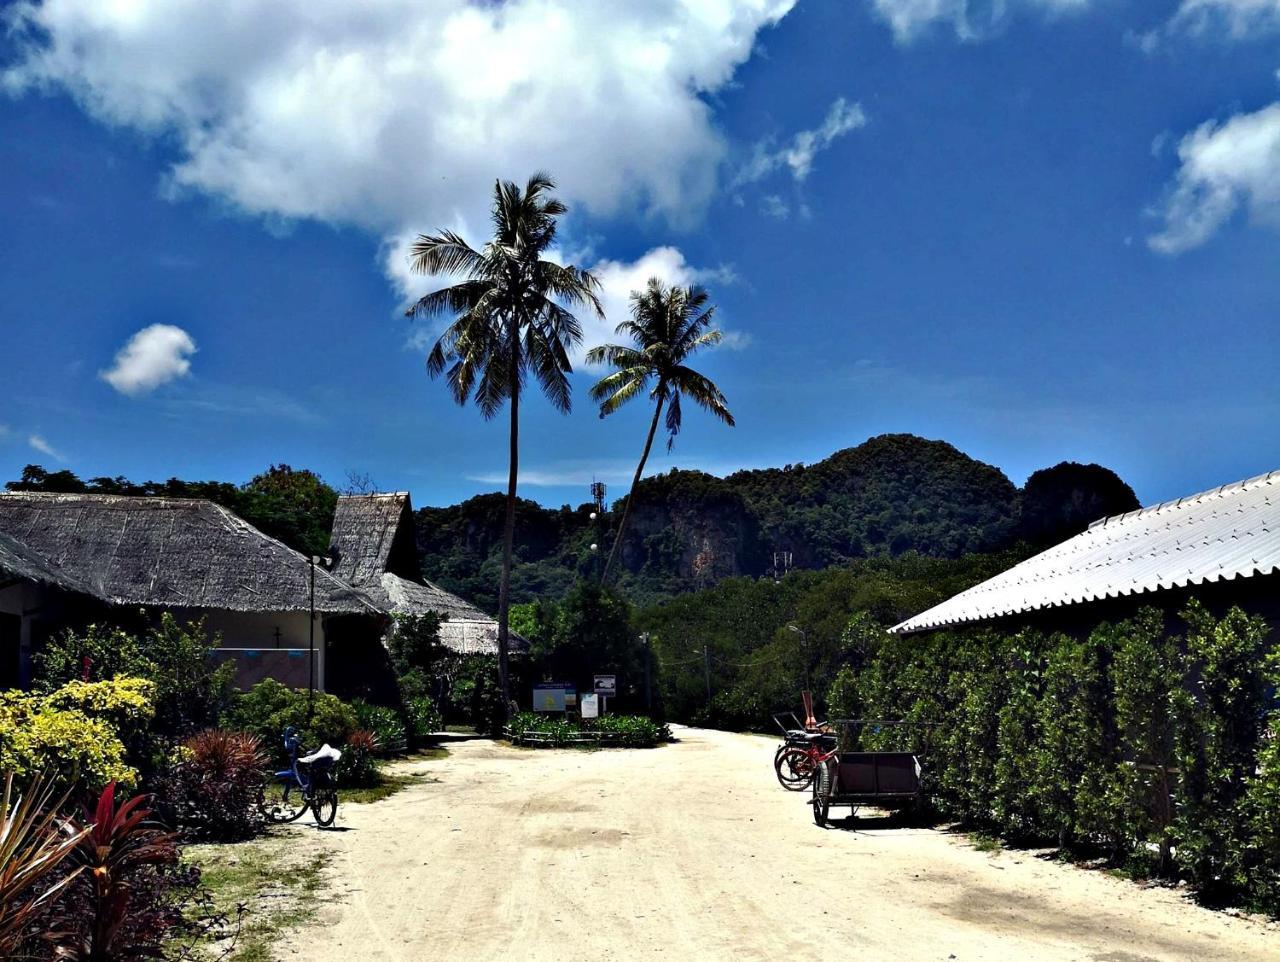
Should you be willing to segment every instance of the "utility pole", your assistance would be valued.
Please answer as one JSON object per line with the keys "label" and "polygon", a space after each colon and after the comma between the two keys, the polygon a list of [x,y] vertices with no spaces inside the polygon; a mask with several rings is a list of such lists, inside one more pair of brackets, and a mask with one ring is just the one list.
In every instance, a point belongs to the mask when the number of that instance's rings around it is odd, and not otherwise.
{"label": "utility pole", "polygon": [[651,660],[651,655],[650,632],[644,632],[641,637],[644,643],[645,653],[644,674],[645,680],[646,712],[652,716]]}
{"label": "utility pole", "polygon": [[710,715],[712,696],[710,666],[709,646],[704,645],[704,669],[706,686],[707,706],[708,716]]}

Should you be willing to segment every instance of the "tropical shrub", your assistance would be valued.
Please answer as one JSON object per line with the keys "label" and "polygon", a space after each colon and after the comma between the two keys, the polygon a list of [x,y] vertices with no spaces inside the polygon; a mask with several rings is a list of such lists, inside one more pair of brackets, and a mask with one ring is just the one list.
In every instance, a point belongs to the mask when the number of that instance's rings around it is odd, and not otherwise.
{"label": "tropical shrub", "polygon": [[283,745],[283,733],[286,727],[292,727],[299,733],[302,748],[307,752],[318,749],[324,742],[340,748],[359,726],[354,710],[335,696],[316,691],[312,711],[308,712],[308,691],[291,689],[272,679],[266,679],[235,698],[226,714],[224,727],[256,735],[276,766],[281,767],[288,763],[288,754]]}
{"label": "tropical shrub", "polygon": [[365,729],[357,729],[348,736],[342,750],[342,756],[338,763],[337,774],[339,784],[345,786],[368,786],[377,785],[381,778],[376,759],[380,747],[377,735]]}
{"label": "tropical shrub", "polygon": [[105,721],[88,717],[78,710],[61,710],[50,704],[50,697],[10,691],[0,693],[0,770],[11,771],[21,783],[46,770],[61,787],[71,787],[76,781],[93,791],[113,781],[132,786],[137,782],[137,771],[126,763],[124,744],[114,729]]}
{"label": "tropical shrub", "polygon": [[49,692],[74,681],[107,681],[126,676],[146,679],[153,684],[154,719],[150,729],[156,741],[170,743],[215,725],[231,699],[235,668],[230,662],[218,664],[209,656],[217,641],[207,638],[202,620],[185,625],[165,611],[157,624],[140,637],[116,627],[92,624],[82,634],[69,631],[52,639],[37,659],[37,688]]}
{"label": "tropical shrub", "polygon": [[1242,834],[1246,820],[1242,806],[1247,784],[1257,768],[1257,749],[1265,712],[1263,643],[1267,632],[1266,623],[1234,609],[1218,621],[1200,605],[1193,603],[1184,615],[1187,622],[1185,685],[1177,697],[1183,711],[1176,744],[1182,778],[1174,829],[1178,864],[1200,891],[1211,897],[1230,896],[1246,888],[1249,881],[1241,857],[1245,842]]}
{"label": "tropical shrub", "polygon": [[61,871],[62,866],[75,852],[84,833],[83,829],[70,829],[58,813],[65,801],[56,797],[53,785],[40,774],[32,778],[25,794],[15,794],[13,771],[4,772],[3,792],[0,802],[0,959],[14,959],[22,957],[22,947],[36,929],[49,929],[44,920],[76,877],[76,872]]}
{"label": "tropical shrub", "polygon": [[133,677],[117,677],[110,680],[88,682],[73,680],[45,696],[43,704],[56,711],[74,711],[107,724],[128,747],[145,738],[155,713],[154,702],[156,690],[155,684],[149,680]]}
{"label": "tropical shrub", "polygon": [[401,716],[394,708],[372,704],[362,699],[355,699],[349,703],[360,727],[374,733],[383,752],[398,750],[407,744],[406,728]]}
{"label": "tropical shrub", "polygon": [[424,694],[406,698],[405,711],[410,735],[415,742],[420,742],[443,730],[444,720],[434,700]]}
{"label": "tropical shrub", "polygon": [[55,934],[58,958],[87,962],[110,962],[161,957],[164,948],[176,934],[194,924],[186,919],[183,910],[195,900],[199,885],[199,869],[182,866],[176,839],[153,822],[144,796],[117,801],[116,786],[110,783],[86,811],[78,828],[82,835],[69,863],[80,869],[53,913],[48,929]]}
{"label": "tropical shrub", "polygon": [[[548,715],[532,712],[523,712],[515,715],[507,725],[507,731],[514,742],[526,741],[544,747],[560,747],[574,743],[582,735],[599,734],[605,736],[599,743],[606,746],[631,747],[652,747],[671,738],[670,729],[664,724],[659,724],[644,716],[622,715],[607,715],[594,720],[576,720],[557,715]],[[540,736],[530,740],[531,735]]]}
{"label": "tropical shrub", "polygon": [[248,733],[209,729],[187,740],[178,752],[170,770],[158,779],[156,785],[156,808],[168,823],[195,837],[217,841],[233,841],[251,837],[261,830],[263,822],[259,807],[264,787],[269,760],[257,736]]}

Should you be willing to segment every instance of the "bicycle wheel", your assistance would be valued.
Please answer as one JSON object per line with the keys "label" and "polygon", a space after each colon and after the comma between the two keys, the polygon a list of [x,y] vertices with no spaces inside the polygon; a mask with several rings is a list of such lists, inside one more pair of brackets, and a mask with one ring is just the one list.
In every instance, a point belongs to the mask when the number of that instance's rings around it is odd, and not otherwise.
{"label": "bicycle wheel", "polygon": [[827,823],[829,814],[832,783],[830,764],[822,763],[817,766],[812,783],[813,788],[812,801],[813,817],[816,824],[820,827],[825,827]]}
{"label": "bicycle wheel", "polygon": [[[308,810],[308,801],[304,792],[294,783],[285,783],[281,785],[277,784],[268,789],[261,804],[261,809],[266,820],[271,823],[278,824],[290,823],[300,818]],[[280,789],[278,796],[272,789]]]}
{"label": "bicycle wheel", "polygon": [[775,757],[775,772],[781,786],[790,791],[802,791],[810,785],[813,775],[814,764],[811,755],[803,748],[792,746]]}
{"label": "bicycle wheel", "polygon": [[336,817],[338,794],[336,788],[318,788],[311,798],[311,804],[316,824],[323,827],[332,825]]}

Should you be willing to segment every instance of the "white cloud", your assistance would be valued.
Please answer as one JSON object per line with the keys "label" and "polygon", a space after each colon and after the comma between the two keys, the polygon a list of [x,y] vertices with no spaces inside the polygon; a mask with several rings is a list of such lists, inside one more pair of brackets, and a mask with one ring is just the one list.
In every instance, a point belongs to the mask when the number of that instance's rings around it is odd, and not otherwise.
{"label": "white cloud", "polygon": [[[306,218],[358,225],[388,240],[388,251],[402,250],[405,233],[461,223],[484,227],[494,177],[521,179],[538,168],[553,172],[567,201],[602,216],[637,209],[681,222],[695,218],[713,194],[725,148],[704,95],[723,89],[753,52],[758,34],[787,15],[795,0],[664,0],[624,4],[555,0],[516,0],[486,4],[457,0],[391,0],[353,5],[347,0],[131,0],[20,0],[4,15],[16,29],[21,57],[1,78],[9,90],[63,89],[100,121],[168,138],[180,155],[167,176],[172,193],[201,192],[268,219]],[[401,282],[402,265],[386,259],[392,280]]]}
{"label": "white cloud", "polygon": [[916,39],[920,34],[938,24],[951,25],[959,39],[968,41],[979,40],[1001,25],[1012,8],[1034,9],[1052,15],[1081,11],[1090,5],[1091,0],[872,0],[875,11],[891,28],[897,41],[905,43]]}
{"label": "white cloud", "polygon": [[[598,344],[615,342],[619,339],[613,330],[630,315],[630,292],[643,289],[651,277],[657,277],[669,285],[686,286],[694,284],[725,285],[737,281],[731,268],[724,266],[717,268],[698,268],[689,264],[680,250],[669,245],[652,249],[633,262],[601,260],[591,268],[602,285],[601,299],[605,314],[604,321],[594,318],[584,319],[584,347],[589,348]],[[739,348],[745,347],[748,341],[743,334],[732,338],[726,331],[724,345]],[[712,303],[715,303],[715,291],[711,289]],[[722,328],[718,314],[715,326]]]}
{"label": "white cloud", "polygon": [[33,434],[28,437],[28,443],[31,448],[59,462],[65,462],[66,458],[45,439],[40,434]]}
{"label": "white cloud", "polygon": [[1244,39],[1254,31],[1280,28],[1280,0],[1183,0],[1170,24],[1171,29],[1183,29],[1193,33],[1202,33],[1221,26],[1233,39]]}
{"label": "white cloud", "polygon": [[[673,246],[661,246],[650,250],[633,261],[592,258],[590,250],[575,251],[572,260],[592,271],[601,284],[600,298],[604,314],[603,320],[586,310],[578,309],[574,311],[583,329],[583,340],[572,358],[575,368],[583,365],[585,352],[593,346],[617,341],[616,326],[630,315],[630,292],[643,289],[651,277],[658,277],[669,285],[685,286],[699,284],[710,287],[735,283],[737,279],[732,267],[699,268],[688,263],[682,251]],[[405,302],[453,282],[450,277],[425,277],[410,273],[406,268],[394,273],[389,266],[401,262],[407,264],[402,254],[390,252],[386,256],[390,274],[395,277]],[[433,321],[412,326],[405,341],[406,349],[420,353],[428,351],[439,335],[442,325]],[[721,346],[737,349],[746,348],[750,338],[739,332],[726,332]],[[563,252],[552,251],[552,259],[559,259]],[[717,316],[717,327],[723,328]],[[711,291],[714,304],[715,289]]]}
{"label": "white cloud", "polygon": [[760,203],[761,212],[768,216],[781,220],[786,219],[790,214],[790,206],[777,194],[762,196]]}
{"label": "white cloud", "polygon": [[851,103],[841,96],[833,102],[822,124],[815,128],[799,131],[784,145],[779,147],[770,139],[756,144],[752,156],[734,178],[733,185],[739,186],[760,181],[778,170],[787,169],[797,183],[804,181],[811,172],[817,153],[831,146],[834,141],[848,133],[866,125],[867,117],[860,103]]}
{"label": "white cloud", "polygon": [[155,324],[138,331],[116,355],[113,366],[99,375],[119,392],[131,396],[148,392],[161,385],[188,374],[190,369],[189,356],[196,351],[195,342],[187,332],[173,325]]}
{"label": "white cloud", "polygon": [[1254,221],[1280,227],[1280,102],[1253,113],[1238,114],[1221,123],[1209,121],[1182,139],[1177,149],[1181,168],[1157,212],[1164,220],[1163,229],[1147,238],[1150,246],[1161,253],[1176,254],[1203,244],[1240,209],[1246,209]]}

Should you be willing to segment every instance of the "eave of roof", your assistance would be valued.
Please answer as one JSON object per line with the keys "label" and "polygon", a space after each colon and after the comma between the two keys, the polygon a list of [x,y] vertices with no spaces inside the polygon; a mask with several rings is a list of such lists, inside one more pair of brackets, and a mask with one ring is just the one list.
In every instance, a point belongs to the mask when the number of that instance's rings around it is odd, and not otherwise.
{"label": "eave of roof", "polygon": [[902,634],[973,623],[1058,607],[1269,574],[1280,570],[1280,470],[1096,522],[1084,532],[889,629]]}

